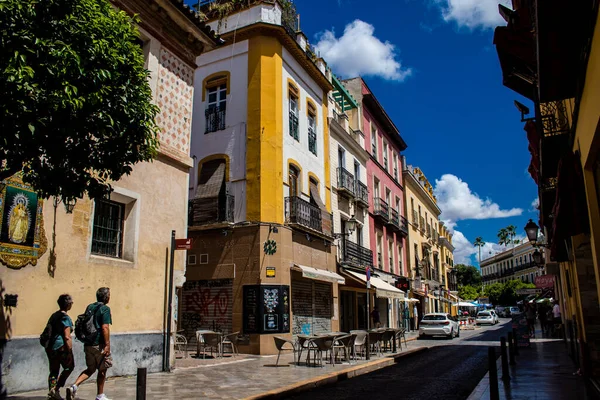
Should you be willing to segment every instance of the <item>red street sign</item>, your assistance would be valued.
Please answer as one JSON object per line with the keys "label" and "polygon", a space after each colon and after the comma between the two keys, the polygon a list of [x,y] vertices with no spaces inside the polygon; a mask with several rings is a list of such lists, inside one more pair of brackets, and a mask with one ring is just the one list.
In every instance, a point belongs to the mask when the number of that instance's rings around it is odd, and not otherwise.
{"label": "red street sign", "polygon": [[370,267],[367,266],[366,269],[366,280],[369,281],[370,281],[371,273]]}
{"label": "red street sign", "polygon": [[535,278],[535,284],[536,288],[553,288],[554,286],[554,275],[548,274],[549,275],[544,275],[536,277]]}
{"label": "red street sign", "polygon": [[175,239],[175,250],[191,250],[192,248],[192,238],[188,238],[184,239]]}

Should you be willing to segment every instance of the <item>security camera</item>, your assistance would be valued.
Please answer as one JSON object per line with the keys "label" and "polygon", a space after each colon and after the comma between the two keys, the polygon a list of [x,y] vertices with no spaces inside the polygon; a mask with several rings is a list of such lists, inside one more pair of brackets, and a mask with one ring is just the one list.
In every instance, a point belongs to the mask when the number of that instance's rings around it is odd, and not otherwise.
{"label": "security camera", "polygon": [[222,234],[223,236],[227,236],[228,235],[228,231],[226,230],[222,230]]}
{"label": "security camera", "polygon": [[528,115],[530,112],[529,108],[524,105],[518,101],[514,99],[514,103],[516,107],[522,115],[522,118],[524,115]]}
{"label": "security camera", "polygon": [[311,236],[307,233],[305,236],[307,241],[311,242],[312,240],[311,241]]}

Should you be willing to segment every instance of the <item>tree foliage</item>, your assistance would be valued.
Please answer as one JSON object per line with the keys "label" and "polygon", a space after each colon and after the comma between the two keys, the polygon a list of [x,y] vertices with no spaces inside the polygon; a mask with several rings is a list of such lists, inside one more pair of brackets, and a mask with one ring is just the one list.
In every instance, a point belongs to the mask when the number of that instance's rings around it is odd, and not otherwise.
{"label": "tree foliage", "polygon": [[457,264],[454,268],[457,272],[457,282],[458,286],[465,286],[469,285],[474,286],[480,286],[482,280],[480,272],[478,268],[474,266],[467,265],[461,264]]}
{"label": "tree foliage", "polygon": [[535,288],[535,285],[531,283],[525,283],[518,279],[512,280],[505,283],[496,283],[485,286],[484,292],[487,297],[489,297],[491,303],[495,305],[505,305],[509,306],[514,305],[520,300],[524,299],[526,295],[517,295],[515,290],[529,288]]}
{"label": "tree foliage", "polygon": [[467,285],[465,286],[459,287],[458,295],[461,299],[468,300],[474,300],[480,297],[480,291],[479,287],[471,286],[472,285]]}
{"label": "tree foliage", "polygon": [[154,159],[158,144],[155,117],[159,109],[151,103],[152,95],[139,42],[139,34],[133,20],[122,11],[117,10],[106,0],[0,0],[0,44],[0,93],[0,181],[23,169],[24,181],[31,184],[42,197],[59,196],[65,199],[79,198],[86,194],[94,198],[105,196],[111,189],[110,183],[131,172],[133,163]]}

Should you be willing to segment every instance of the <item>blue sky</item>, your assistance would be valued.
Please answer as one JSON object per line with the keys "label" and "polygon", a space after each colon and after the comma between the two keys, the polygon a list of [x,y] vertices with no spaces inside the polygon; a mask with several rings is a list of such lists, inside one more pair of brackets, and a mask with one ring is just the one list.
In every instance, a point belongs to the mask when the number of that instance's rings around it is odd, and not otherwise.
{"label": "blue sky", "polygon": [[513,100],[517,99],[528,105],[527,101],[503,86],[501,72],[493,41],[493,27],[503,23],[497,11],[498,0],[402,0],[377,2],[377,8],[356,0],[303,0],[296,2],[302,29],[336,73],[345,78],[361,74],[396,124],[408,145],[406,162],[421,167],[436,190],[444,218],[455,223],[456,261],[476,263],[475,248],[470,244],[478,236],[491,243],[482,250],[482,257],[499,250],[496,236],[499,229],[511,224],[516,225],[518,234],[524,235],[523,227],[529,218],[538,219],[531,204],[537,197],[537,189],[527,170],[530,158],[526,136]]}
{"label": "blue sky", "polygon": [[408,163],[421,167],[436,190],[443,219],[448,220],[454,228],[455,261],[476,264],[476,250],[471,243],[479,235],[488,243],[482,251],[482,257],[498,251],[497,233],[500,228],[513,224],[517,227],[517,233],[523,236],[523,227],[529,218],[538,219],[531,203],[537,198],[536,186],[527,172],[530,157],[520,115],[512,103],[516,99],[529,106],[529,102],[503,86],[497,55],[493,43],[493,27],[504,23],[497,11],[497,3],[501,1],[506,5],[507,0],[392,0],[371,3],[355,0],[295,0],[302,29],[337,75],[344,78],[362,75],[397,126],[408,145],[406,154]]}

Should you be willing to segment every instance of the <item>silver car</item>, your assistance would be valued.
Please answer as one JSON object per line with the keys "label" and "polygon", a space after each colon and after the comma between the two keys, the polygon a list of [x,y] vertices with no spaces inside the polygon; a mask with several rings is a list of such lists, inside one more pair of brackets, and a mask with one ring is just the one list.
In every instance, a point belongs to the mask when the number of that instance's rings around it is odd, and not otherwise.
{"label": "silver car", "polygon": [[451,339],[460,336],[460,326],[456,317],[454,317],[446,313],[429,313],[424,315],[419,327],[419,337],[422,338],[426,336],[445,336]]}
{"label": "silver car", "polygon": [[477,325],[488,324],[492,325],[496,324],[497,320],[496,321],[495,313],[488,311],[482,311],[477,314],[476,319],[475,321]]}

